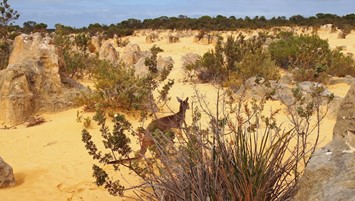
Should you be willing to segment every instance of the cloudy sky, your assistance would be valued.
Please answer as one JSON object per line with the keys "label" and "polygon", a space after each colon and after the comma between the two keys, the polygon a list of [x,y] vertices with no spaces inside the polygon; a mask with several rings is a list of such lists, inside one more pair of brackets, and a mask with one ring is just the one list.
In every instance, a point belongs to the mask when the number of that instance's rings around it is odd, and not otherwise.
{"label": "cloudy sky", "polygon": [[285,16],[287,17],[298,14],[305,16],[313,16],[318,13],[329,13],[336,14],[340,16],[351,13],[355,13],[355,0],[9,0],[10,5],[22,15],[15,23],[22,26],[23,22],[30,21],[46,23],[51,28],[58,23],[79,28],[80,27],[87,26],[92,23],[109,24],[116,23],[129,18],[143,19],[148,18],[153,18],[161,16],[177,16],[181,14],[191,17],[197,17],[205,15],[215,16],[218,15],[242,17],[248,16],[252,17],[257,16],[264,16],[268,18],[275,16]]}

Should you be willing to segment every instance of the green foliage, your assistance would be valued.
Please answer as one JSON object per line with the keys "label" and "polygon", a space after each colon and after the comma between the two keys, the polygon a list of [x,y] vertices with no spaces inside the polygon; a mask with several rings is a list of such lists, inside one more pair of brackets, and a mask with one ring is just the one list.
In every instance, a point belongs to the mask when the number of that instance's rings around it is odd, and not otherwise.
{"label": "green foliage", "polygon": [[278,69],[274,62],[271,58],[270,54],[263,52],[258,54],[247,53],[244,57],[240,63],[240,70],[238,73],[240,79],[245,80],[249,78],[254,76],[261,77],[273,80],[275,80],[279,79],[279,74]]}
{"label": "green foliage", "polygon": [[17,20],[20,16],[20,15],[17,11],[12,8],[11,7],[7,0],[2,0],[0,3],[0,34],[1,36],[6,38],[6,37],[8,34],[8,29],[9,25],[11,25],[13,21]]}
{"label": "green foliage", "polygon": [[74,45],[79,49],[77,50],[83,51],[85,52],[88,48],[88,43],[89,45],[90,38],[87,34],[81,33],[77,34],[76,34],[74,38]]}
{"label": "green foliage", "polygon": [[77,78],[81,78],[83,77],[83,73],[87,65],[87,57],[84,53],[80,52],[70,51],[63,51],[63,53],[65,64],[65,71],[69,76],[73,78],[75,75]]}
{"label": "green foliage", "polygon": [[229,37],[224,45],[220,39],[213,50],[204,54],[201,60],[197,61],[195,64],[188,66],[187,71],[196,71],[199,79],[205,82],[210,82],[214,81],[221,84],[229,85],[233,85],[233,83],[237,83],[254,76],[261,76],[267,79],[276,79],[279,75],[276,67],[273,61],[271,60],[270,55],[264,52],[262,46],[266,39],[265,34],[259,34],[259,36],[250,38],[251,39],[246,40],[244,35],[240,34],[237,38]]}
{"label": "green foliage", "polygon": [[156,74],[158,73],[157,64],[157,54],[161,52],[163,52],[163,50],[157,46],[155,45],[149,50],[151,50],[152,56],[145,59],[145,64],[148,68],[151,73]]}
{"label": "green foliage", "polygon": [[83,124],[84,128],[89,129],[92,125],[91,124],[92,122],[90,117],[86,117],[85,119],[84,117],[84,121]]}
{"label": "green foliage", "polygon": [[[113,195],[124,196],[124,192],[130,189],[134,189],[137,196],[143,200],[149,199],[160,200],[197,200],[202,199],[217,200],[287,200],[291,198],[307,164],[318,143],[320,133],[319,129],[320,123],[326,114],[322,107],[328,107],[331,97],[324,103],[321,95],[325,89],[320,86],[312,86],[310,96],[306,99],[299,88],[293,90],[294,100],[292,104],[287,106],[288,115],[292,120],[288,126],[284,127],[275,120],[280,110],[273,111],[268,116],[263,113],[266,97],[259,101],[245,102],[243,97],[238,100],[233,101],[233,97],[219,92],[217,96],[216,111],[212,112],[205,104],[205,100],[197,92],[196,96],[199,107],[192,108],[192,124],[184,128],[183,139],[175,144],[170,141],[176,136],[173,131],[163,134],[159,130],[152,133],[155,145],[149,148],[153,153],[151,158],[132,157],[133,151],[130,145],[129,133],[132,137],[139,137],[139,133],[134,132],[130,123],[121,114],[114,115],[113,121],[114,125],[112,131],[106,125],[106,117],[103,111],[98,110],[94,119],[98,122],[105,149],[101,152],[97,148],[88,131],[84,129],[82,133],[82,138],[88,151],[101,165],[93,165],[93,175],[98,186],[103,186]],[[112,165],[116,173],[123,168],[127,168],[129,172],[142,179],[142,184],[127,188],[114,176],[114,172],[107,172],[107,165]],[[208,127],[202,127],[201,116],[206,116],[209,121]],[[310,134],[315,131],[316,140],[310,138]],[[231,107],[231,111],[226,111],[225,103]]]}
{"label": "green foliage", "polygon": [[295,78],[299,81],[310,80],[321,81],[328,76],[326,74],[339,76],[350,75],[354,75],[354,62],[349,55],[345,56],[339,49],[331,50],[326,40],[321,40],[318,35],[306,36],[302,35],[298,36],[283,35],[281,40],[275,42],[270,45],[269,50],[273,59],[274,59],[277,65],[287,69],[295,69]]}
{"label": "green foliage", "polygon": [[324,59],[330,52],[329,46],[327,41],[320,39],[317,35],[308,36],[291,36],[271,44],[269,50],[272,56],[276,63],[283,68],[295,68],[295,67],[308,69],[312,68],[316,65],[327,65],[327,60]]}
{"label": "green foliage", "polygon": [[[82,140],[85,144],[86,149],[88,150],[90,155],[95,159],[102,163],[107,163],[112,160],[122,159],[122,157],[128,157],[132,151],[129,145],[131,140],[127,137],[127,133],[131,131],[131,124],[126,120],[124,116],[120,114],[116,114],[112,120],[114,124],[112,132],[106,124],[106,118],[104,113],[102,110],[98,110],[94,118],[100,127],[101,136],[102,136],[105,149],[109,150],[108,152],[104,153],[98,150],[95,144],[92,140],[92,137],[89,132],[85,129],[82,132]],[[121,185],[119,180],[112,181],[107,172],[98,165],[93,165],[93,175],[96,179],[96,184],[99,186],[103,186],[113,195],[122,195],[125,188]]]}
{"label": "green foliage", "polygon": [[244,18],[236,18],[235,16],[225,17],[227,16],[217,15],[216,17],[202,16],[198,18],[192,18],[185,16],[171,17],[163,16],[153,19],[146,19],[142,21],[138,19],[128,19],[116,24],[107,25],[98,23],[90,24],[89,26],[78,29],[71,27],[58,24],[56,26],[56,33],[62,32],[66,34],[82,32],[88,32],[92,35],[96,35],[98,33],[102,33],[104,38],[111,38],[115,35],[119,36],[125,36],[132,35],[135,30],[146,29],[156,29],[185,30],[189,29],[196,30],[202,30],[199,35],[200,40],[204,33],[214,30],[223,31],[234,31],[237,29],[256,29],[260,28],[264,29],[268,29],[272,27],[289,26],[306,26],[313,27],[315,30],[325,24],[332,24],[336,27],[343,30],[345,35],[355,28],[354,18],[354,14],[350,14],[341,16],[330,14],[319,13],[315,16],[306,17],[299,15],[291,16],[289,19],[284,16],[272,17],[271,19],[267,19],[263,16],[256,16],[251,18],[247,16]]}
{"label": "green foliage", "polygon": [[[150,69],[148,75],[141,77],[136,76],[133,68],[127,67],[121,63],[115,64],[105,61],[95,60],[95,63],[90,65],[96,66],[90,70],[92,74],[91,75],[95,82],[95,86],[96,90],[90,96],[83,99],[82,101],[89,110],[94,110],[97,108],[112,110],[114,110],[118,108],[128,110],[139,110],[146,111],[152,109],[152,104],[155,105],[153,98],[152,93],[159,85],[159,83],[165,81],[173,66],[170,66],[160,73],[157,69],[157,54],[162,51],[159,47],[153,46],[152,49],[152,56],[146,59],[146,63]],[[169,81],[160,92],[162,102],[167,100],[168,92],[174,83],[173,81]]]}
{"label": "green foliage", "polygon": [[0,70],[5,69],[7,67],[9,58],[11,52],[10,51],[10,44],[5,40],[0,39]]}
{"label": "green foliage", "polygon": [[13,39],[14,37],[10,32],[14,31],[14,26],[11,26],[13,21],[17,20],[20,16],[20,15],[17,11],[12,8],[11,7],[7,0],[1,0],[0,3],[0,70],[1,70],[7,67],[10,54],[10,42],[6,39]]}
{"label": "green foliage", "polygon": [[173,79],[169,79],[168,81],[169,82],[165,84],[162,88],[163,89],[159,91],[159,101],[164,101],[165,103],[168,99],[168,95],[170,90],[174,84],[174,80]]}
{"label": "green foliage", "polygon": [[58,35],[68,35],[75,32],[74,28],[70,27],[71,26],[67,26],[60,24],[55,24],[55,33]]}
{"label": "green foliage", "polygon": [[94,109],[96,105],[103,109],[114,109],[118,108],[130,110],[133,109],[138,110],[145,109],[145,104],[150,98],[151,90],[156,88],[150,77],[142,78],[136,77],[134,74],[134,70],[126,67],[121,64],[115,65],[107,61],[97,61],[96,67],[93,70],[93,77],[95,81],[95,87],[96,89],[86,102],[87,107]]}
{"label": "green foliage", "polygon": [[65,67],[63,70],[66,74],[73,78],[83,78],[85,73],[90,73],[91,69],[97,64],[96,58],[90,58],[87,52],[88,46],[89,37],[83,33],[74,35],[74,40],[70,41],[70,36],[61,34],[56,34],[54,38],[54,44],[61,49],[62,54],[64,59]]}
{"label": "green foliage", "polygon": [[354,55],[350,54],[344,55],[341,51],[340,49],[336,49],[331,52],[331,62],[330,67],[325,71],[329,74],[335,76],[343,77],[347,75],[351,75],[351,76],[355,77],[355,63],[352,57]]}
{"label": "green foliage", "polygon": [[38,32],[47,32],[47,24],[34,22],[35,21],[27,21],[23,23],[23,30],[25,33]]}

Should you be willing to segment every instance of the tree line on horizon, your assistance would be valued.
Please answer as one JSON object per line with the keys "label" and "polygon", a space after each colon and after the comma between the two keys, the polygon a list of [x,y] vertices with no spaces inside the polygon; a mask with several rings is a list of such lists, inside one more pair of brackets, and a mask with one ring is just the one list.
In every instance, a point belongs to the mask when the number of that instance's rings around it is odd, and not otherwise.
{"label": "tree line on horizon", "polygon": [[299,15],[294,15],[288,18],[284,16],[274,17],[268,19],[263,16],[256,16],[252,18],[247,16],[244,18],[237,18],[233,16],[228,17],[220,15],[215,17],[207,16],[202,16],[198,18],[191,18],[185,15],[180,15],[176,17],[172,17],[162,16],[157,18],[140,20],[132,18],[122,21],[116,24],[107,25],[96,23],[90,24],[86,27],[78,28],[68,26],[61,24],[56,24],[54,29],[47,29],[48,26],[44,23],[39,23],[32,21],[24,22],[23,27],[15,26],[15,29],[20,29],[26,33],[35,32],[56,31],[60,30],[61,33],[66,34],[82,32],[89,32],[93,34],[100,32],[105,32],[110,36],[116,35],[121,36],[131,35],[134,30],[145,29],[168,29],[185,30],[189,29],[210,31],[214,30],[219,31],[230,31],[238,29],[254,29],[263,28],[265,29],[280,26],[300,26],[319,27],[325,24],[332,24],[333,26],[348,32],[355,29],[355,13],[339,16],[334,14],[324,13],[319,13],[314,16],[306,17]]}

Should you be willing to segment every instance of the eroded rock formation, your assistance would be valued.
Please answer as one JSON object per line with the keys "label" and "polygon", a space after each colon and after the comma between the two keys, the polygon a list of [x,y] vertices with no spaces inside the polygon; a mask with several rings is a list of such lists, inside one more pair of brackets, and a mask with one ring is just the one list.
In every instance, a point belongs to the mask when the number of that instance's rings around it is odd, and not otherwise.
{"label": "eroded rock formation", "polygon": [[349,201],[354,200],[355,196],[355,83],[353,83],[345,98],[343,100],[340,107],[337,118],[337,121],[333,131],[334,133],[334,140],[323,148],[315,152],[312,157],[299,184],[299,189],[293,201],[317,200],[320,201],[331,201],[338,200]]}
{"label": "eroded rock formation", "polygon": [[119,57],[119,53],[116,50],[113,45],[113,41],[109,40],[107,41],[105,41],[100,48],[99,55],[99,59],[108,61],[113,63],[117,62]]}
{"label": "eroded rock formation", "polygon": [[12,125],[24,122],[32,115],[39,112],[51,111],[51,112],[63,110],[74,105],[75,98],[81,94],[86,89],[79,84],[63,75],[62,72],[65,65],[59,49],[52,44],[52,39],[48,36],[43,36],[38,33],[31,35],[27,35],[23,34],[16,37],[13,46],[13,50],[10,56],[8,67],[0,72],[0,124]]}
{"label": "eroded rock formation", "polygon": [[122,55],[122,61],[128,65],[129,66],[131,66],[137,63],[138,61],[142,56],[142,52],[138,44],[134,44],[130,43],[124,48]]}

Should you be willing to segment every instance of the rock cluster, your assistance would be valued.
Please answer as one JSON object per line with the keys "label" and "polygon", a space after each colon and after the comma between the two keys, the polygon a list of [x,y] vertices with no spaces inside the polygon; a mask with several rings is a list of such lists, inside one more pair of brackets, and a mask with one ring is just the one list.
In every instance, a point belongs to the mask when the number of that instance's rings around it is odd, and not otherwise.
{"label": "rock cluster", "polygon": [[146,39],[146,43],[153,43],[159,40],[158,34],[157,34],[153,32],[147,35],[145,41]]}
{"label": "rock cluster", "polygon": [[348,134],[347,130],[355,131],[355,82],[354,82],[348,92],[346,96],[343,100],[341,104],[338,112],[336,124],[335,123],[333,134],[334,132],[334,136],[338,136],[343,137],[347,135]]}
{"label": "rock cluster", "polygon": [[334,135],[334,140],[320,150],[316,151],[313,155],[298,186],[298,191],[294,198],[294,201],[314,200],[325,201],[342,200],[346,201],[354,200],[355,192],[355,83],[353,83],[347,95],[342,101],[338,115],[336,124],[333,131]]}
{"label": "rock cluster", "polygon": [[174,35],[170,34],[168,36],[168,42],[169,44],[174,43],[180,42],[180,38]]}
{"label": "rock cluster", "polygon": [[187,68],[186,67],[193,64],[197,61],[201,59],[201,56],[199,54],[191,52],[192,53],[189,53],[185,55],[180,59],[182,59],[182,63],[184,64],[182,64],[183,68]]}
{"label": "rock cluster", "polygon": [[140,58],[144,56],[144,54],[141,50],[138,44],[134,44],[130,43],[126,45],[123,51],[121,59],[125,63],[129,66],[131,66],[137,63]]}
{"label": "rock cluster", "polygon": [[92,53],[99,53],[101,45],[101,41],[100,41],[99,37],[95,36],[93,36],[90,41],[89,44],[89,51]]}
{"label": "rock cluster", "polygon": [[108,61],[114,63],[116,63],[117,62],[119,58],[119,54],[114,47],[113,41],[116,41],[114,40],[108,40],[104,42],[100,48],[99,53],[99,59]]}
{"label": "rock cluster", "polygon": [[346,34],[342,31],[339,31],[337,38],[338,39],[345,39],[346,38]]}
{"label": "rock cluster", "polygon": [[62,72],[65,64],[59,49],[52,44],[52,40],[48,35],[44,36],[38,33],[31,35],[27,35],[23,34],[16,37],[13,46],[13,50],[10,55],[8,67],[0,72],[0,124],[12,125],[24,122],[32,115],[39,112],[51,111],[51,112],[63,110],[73,106],[75,100],[80,94],[86,90],[83,86],[64,76]]}
{"label": "rock cluster", "polygon": [[203,45],[207,45],[211,44],[216,45],[219,39],[219,37],[215,35],[208,34],[204,34],[200,39],[198,36],[194,36],[193,41],[193,42],[198,43]]}

